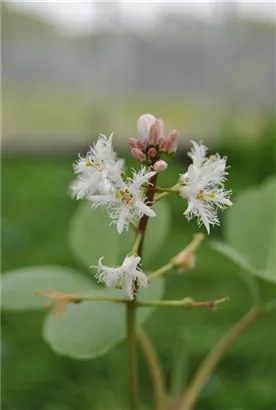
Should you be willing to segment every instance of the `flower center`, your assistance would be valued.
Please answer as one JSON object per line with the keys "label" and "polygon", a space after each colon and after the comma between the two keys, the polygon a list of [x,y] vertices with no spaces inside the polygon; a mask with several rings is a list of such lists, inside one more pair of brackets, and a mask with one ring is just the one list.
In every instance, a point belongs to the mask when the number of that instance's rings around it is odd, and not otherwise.
{"label": "flower center", "polygon": [[118,192],[115,194],[116,198],[121,199],[121,201],[127,204],[129,204],[133,198],[133,196],[129,191],[127,188],[126,190]]}
{"label": "flower center", "polygon": [[102,172],[103,163],[102,161],[96,162],[92,162],[91,160],[88,160],[85,162],[85,166],[88,167],[92,167],[96,168],[99,172]]}
{"label": "flower center", "polygon": [[215,194],[211,192],[212,193],[207,193],[203,190],[205,189],[200,189],[197,194],[197,199],[202,201],[206,199],[205,198],[206,196],[210,198],[210,199],[214,199],[215,198]]}
{"label": "flower center", "polygon": [[204,197],[204,190],[202,189],[201,188],[197,194],[197,199],[202,200],[206,199]]}

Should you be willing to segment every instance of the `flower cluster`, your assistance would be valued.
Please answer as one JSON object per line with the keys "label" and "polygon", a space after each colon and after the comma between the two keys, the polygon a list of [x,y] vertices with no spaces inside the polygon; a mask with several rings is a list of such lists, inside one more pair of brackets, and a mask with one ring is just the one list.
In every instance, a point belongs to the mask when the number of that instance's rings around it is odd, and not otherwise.
{"label": "flower cluster", "polygon": [[171,156],[176,152],[178,142],[179,134],[177,130],[174,130],[169,133],[168,137],[165,137],[164,124],[161,119],[156,119],[152,114],[145,114],[140,116],[137,122],[137,126],[140,139],[130,138],[129,137],[128,144],[131,149],[131,155],[136,159],[142,163],[148,164],[155,163],[154,168],[157,172],[161,172],[165,170],[168,164],[161,158]]}
{"label": "flower cluster", "polygon": [[193,163],[189,167],[187,173],[180,175],[180,180],[181,186],[179,191],[181,197],[188,200],[188,206],[184,214],[189,220],[197,216],[199,226],[204,224],[209,234],[210,232],[210,225],[219,225],[219,220],[217,214],[217,208],[223,209],[233,204],[230,200],[231,191],[224,190],[224,183],[228,174],[226,164],[226,158],[221,158],[218,154],[207,157],[207,148],[202,143],[198,144],[192,140],[193,147],[188,154]]}
{"label": "flower cluster", "polygon": [[[131,177],[126,175],[123,169],[123,161],[118,159],[112,144],[112,135],[108,138],[101,134],[98,140],[89,150],[85,157],[80,157],[74,165],[74,170],[77,175],[76,179],[71,185],[72,195],[78,199],[84,198],[90,201],[93,208],[101,207],[106,209],[111,219],[111,223],[115,223],[119,234],[128,229],[131,223],[139,220],[143,217],[152,217],[157,216],[151,206],[156,201],[171,193],[177,193],[189,202],[184,214],[188,220],[197,217],[199,226],[204,224],[209,234],[211,225],[219,225],[217,210],[233,205],[229,198],[232,191],[225,191],[224,184],[228,175],[225,156],[221,158],[219,154],[208,156],[207,147],[200,143],[192,142],[192,148],[188,154],[192,161],[186,173],[181,174],[178,184],[171,188],[161,188],[156,186],[157,173],[162,172],[167,168],[167,160],[176,152],[179,133],[175,129],[165,138],[163,121],[149,114],[145,114],[140,117],[137,124],[140,139],[130,138],[128,142],[133,157],[142,165],[138,171],[133,171]],[[98,261],[96,278],[108,286],[116,285],[116,288],[124,287],[129,300],[135,299],[138,288],[147,286],[147,276],[139,269],[141,258],[136,253],[139,248],[138,242],[120,267],[110,267],[103,265],[102,258]],[[194,262],[193,249],[189,248],[174,258],[174,265],[185,269],[192,266]],[[157,199],[156,192],[163,192]],[[145,232],[139,232],[141,239]]]}
{"label": "flower cluster", "polygon": [[133,300],[135,296],[135,293],[139,288],[147,286],[147,276],[140,270],[139,266],[141,259],[139,256],[130,255],[125,258],[122,265],[118,267],[109,267],[102,264],[102,258],[98,261],[98,265],[94,268],[97,268],[97,272],[95,277],[98,279],[98,282],[103,282],[109,287],[115,285],[118,290],[124,287],[126,292],[128,300]]}

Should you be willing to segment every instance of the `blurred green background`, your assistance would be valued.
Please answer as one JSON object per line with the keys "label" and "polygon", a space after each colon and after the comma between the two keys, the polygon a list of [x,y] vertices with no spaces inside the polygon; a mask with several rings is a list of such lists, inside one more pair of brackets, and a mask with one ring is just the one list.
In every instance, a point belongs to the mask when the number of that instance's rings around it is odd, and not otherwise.
{"label": "blurred green background", "polygon": [[[68,71],[64,60],[64,72],[54,80],[45,74],[45,82],[41,81],[44,71],[55,73],[56,67],[36,64],[38,54],[29,51],[44,47],[45,61],[54,59],[55,38],[63,43],[59,50],[65,50],[69,43],[76,50],[88,43],[93,57],[94,47],[101,50],[101,35],[105,38],[110,36],[110,26],[103,28],[101,33],[77,36],[60,34],[55,26],[36,14],[9,7],[7,3],[3,8],[3,144],[2,167],[2,272],[25,266],[46,265],[59,265],[73,267],[89,275],[90,271],[76,261],[69,248],[67,235],[69,223],[79,204],[68,197],[68,187],[73,177],[72,164],[79,151],[83,153],[100,132],[106,133],[115,132],[115,145],[122,156],[129,156],[124,147],[127,136],[135,136],[135,122],[140,114],[148,111],[163,118],[168,128],[179,128],[181,135],[181,145],[177,156],[169,165],[168,171],[160,177],[160,184],[167,186],[174,184],[178,173],[186,170],[188,163],[186,154],[190,138],[204,141],[211,151],[227,155],[231,166],[227,187],[233,189],[233,200],[246,189],[257,185],[276,172],[275,129],[274,103],[266,93],[260,101],[244,99],[225,91],[218,99],[183,89],[183,93],[169,92],[164,85],[169,78],[160,79],[147,93],[134,89],[119,91],[113,88],[93,89],[76,83],[61,85],[60,77]],[[79,361],[55,355],[41,337],[43,312],[12,313],[3,311],[2,319],[2,409],[7,410],[76,410],[124,409],[128,400],[126,349],[126,342],[119,343],[105,356],[93,360]],[[204,243],[198,251],[195,269],[182,275],[171,273],[166,279],[165,299],[179,299],[187,295],[199,300],[206,300],[229,296],[232,301],[216,311],[198,310],[156,309],[144,326],[159,353],[165,371],[167,386],[173,391],[178,391],[180,383],[183,389],[203,358],[224,333],[251,307],[251,296],[238,267],[211,249]],[[275,373],[276,356],[275,347],[275,312],[264,317],[233,346],[202,392],[197,409],[212,410],[272,410],[276,408]],[[187,244],[193,233],[198,232],[195,221],[188,224],[183,216],[184,206],[180,199],[168,198],[172,222],[169,239],[152,262],[152,268],[157,268]],[[152,409],[152,387],[147,365],[139,351],[139,367],[143,405],[145,409]],[[252,24],[244,22],[249,38],[261,39],[258,44],[271,44],[272,23]],[[260,80],[265,60],[258,57],[258,46],[256,54],[249,50],[252,72],[248,87]],[[181,30],[209,24],[185,18],[173,20],[174,37],[179,38]],[[212,231],[212,238],[223,238],[223,215],[221,227]],[[175,375],[179,368],[183,369],[181,384]],[[76,63],[75,69],[86,64],[80,58]],[[273,76],[267,76],[268,83],[273,90]],[[30,66],[38,76],[27,75]],[[136,166],[132,159],[128,157],[127,164]],[[238,68],[233,80],[242,74]],[[24,41],[25,52],[19,53],[22,45]],[[153,40],[151,31],[146,38]],[[253,71],[258,67],[256,79]],[[130,73],[130,67],[122,75]],[[14,69],[18,62],[19,70]]]}

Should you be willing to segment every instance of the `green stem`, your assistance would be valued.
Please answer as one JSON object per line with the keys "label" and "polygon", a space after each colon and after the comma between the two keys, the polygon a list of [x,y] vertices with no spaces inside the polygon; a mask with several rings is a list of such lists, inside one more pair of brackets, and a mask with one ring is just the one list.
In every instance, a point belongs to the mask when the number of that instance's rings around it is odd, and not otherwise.
{"label": "green stem", "polygon": [[263,312],[264,309],[252,307],[242,318],[218,343],[207,356],[200,366],[193,378],[187,390],[180,399],[179,404],[176,408],[178,410],[192,410],[199,396],[202,389],[212,373],[222,358],[233,343],[242,336],[247,329],[256,322],[256,321]]}
{"label": "green stem", "polygon": [[131,252],[132,253],[136,255],[140,246],[141,242],[143,239],[143,235],[142,233],[138,231],[136,235],[135,241]]}
{"label": "green stem", "polygon": [[174,266],[173,265],[170,261],[169,263],[165,265],[153,272],[149,275],[148,276],[148,281],[151,281],[163,275],[172,269],[173,269]]}
{"label": "green stem", "polygon": [[206,307],[211,309],[212,310],[221,305],[229,301],[229,297],[222,298],[218,300],[212,301],[196,301],[191,298],[187,297],[182,300],[168,300],[146,301],[137,301],[137,307],[150,307],[154,306],[159,307],[181,307],[185,309],[189,309],[197,307]]}
{"label": "green stem", "polygon": [[173,187],[171,188],[155,187],[154,190],[154,192],[169,193],[173,193],[177,194],[179,193],[179,189],[177,189]]}
{"label": "green stem", "polygon": [[147,360],[152,379],[153,383],[154,392],[155,400],[155,410],[163,410],[167,409],[167,400],[168,400],[166,392],[165,383],[165,379],[162,370],[161,364],[151,343],[149,338],[144,330],[140,329],[138,335],[139,341],[143,350],[145,357]]}
{"label": "green stem", "polygon": [[135,299],[127,304],[127,323],[128,345],[129,358],[130,380],[130,393],[131,391],[130,400],[130,410],[138,410],[139,404],[138,376],[137,366],[136,345],[136,340],[135,317],[135,310],[136,308]]}
{"label": "green stem", "polygon": [[154,198],[154,203],[158,202],[159,201],[170,194],[169,192],[164,192],[158,195]]}
{"label": "green stem", "polygon": [[[154,203],[155,203],[172,193],[178,194],[179,192],[179,184],[177,184],[170,188],[168,189],[164,188],[160,188],[160,190],[159,192],[163,192],[160,194],[154,197]],[[158,191],[158,189],[156,190]],[[161,190],[162,189],[162,191]]]}
{"label": "green stem", "polygon": [[52,291],[54,292],[37,292],[36,295],[39,296],[49,298],[53,303],[58,302],[76,303],[87,302],[102,302],[123,303],[127,303],[127,300],[123,298],[107,297],[99,297],[85,296],[73,294],[67,294],[62,292],[56,291]]}

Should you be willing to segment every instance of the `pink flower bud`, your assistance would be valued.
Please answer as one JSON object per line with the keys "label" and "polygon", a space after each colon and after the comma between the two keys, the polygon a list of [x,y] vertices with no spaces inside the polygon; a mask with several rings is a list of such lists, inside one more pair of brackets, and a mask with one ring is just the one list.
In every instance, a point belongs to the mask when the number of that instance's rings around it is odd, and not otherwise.
{"label": "pink flower bud", "polygon": [[164,172],[167,168],[168,165],[166,161],[162,160],[158,160],[154,165],[153,168],[157,173]]}
{"label": "pink flower bud", "polygon": [[146,157],[144,153],[140,150],[137,148],[133,148],[131,151],[131,155],[136,159],[141,162],[145,161]]}
{"label": "pink flower bud", "polygon": [[162,120],[163,119],[157,119],[155,123],[156,128],[157,126],[158,136],[159,138],[163,136],[164,134],[164,124]]}
{"label": "pink flower bud", "polygon": [[154,158],[157,154],[157,150],[153,147],[152,147],[150,148],[149,148],[148,152],[147,152],[150,157]]}
{"label": "pink flower bud", "polygon": [[178,144],[179,134],[178,130],[175,130],[171,131],[168,137],[169,143],[168,147],[168,151],[169,153],[173,153],[176,152]]}
{"label": "pink flower bud", "polygon": [[165,138],[164,137],[160,137],[158,141],[159,147],[162,145],[165,140]]}
{"label": "pink flower bud", "polygon": [[128,141],[128,146],[131,148],[137,148],[137,142],[138,140],[134,138],[129,138]]}
{"label": "pink flower bud", "polygon": [[137,127],[139,135],[142,139],[149,138],[149,135],[151,127],[155,124],[156,120],[156,119],[153,115],[149,114],[145,114],[140,116],[137,122]]}
{"label": "pink flower bud", "polygon": [[167,152],[170,144],[170,140],[164,138],[161,142],[160,145],[160,151]]}
{"label": "pink flower bud", "polygon": [[137,140],[137,149],[138,147],[141,151],[145,151],[144,150],[148,144],[148,139],[143,139],[145,140]]}
{"label": "pink flower bud", "polygon": [[157,125],[153,125],[150,130],[149,139],[149,144],[152,145],[156,145],[158,141],[158,130],[156,126]]}

